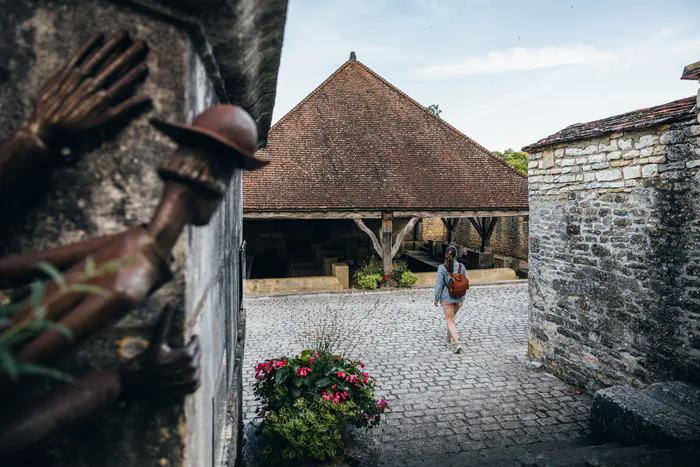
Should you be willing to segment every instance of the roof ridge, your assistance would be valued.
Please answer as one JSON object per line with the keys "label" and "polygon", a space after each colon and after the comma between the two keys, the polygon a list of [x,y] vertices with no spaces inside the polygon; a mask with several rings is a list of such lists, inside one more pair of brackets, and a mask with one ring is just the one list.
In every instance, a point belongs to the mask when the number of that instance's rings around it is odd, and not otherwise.
{"label": "roof ridge", "polygon": [[514,168],[504,160],[496,156],[486,148],[441,118],[438,117],[429,111],[421,104],[377,73],[366,65],[359,61],[353,62],[358,64],[392,90],[409,101],[430,116],[449,129],[470,142],[485,152],[491,157],[523,178],[527,178],[528,175]]}
{"label": "roof ridge", "polygon": [[275,123],[270,129],[269,134],[271,135],[276,127],[284,122],[322,89],[345,69],[349,66],[354,65],[360,66],[387,87],[419,108],[428,115],[458,135],[464,138],[482,150],[495,160],[515,173],[524,178],[528,178],[526,174],[514,168],[504,160],[496,156],[486,148],[444,120],[434,115],[418,102],[363,63],[358,60],[349,60],[345,62],[304,98]]}
{"label": "roof ridge", "polygon": [[[602,129],[598,133],[586,135],[561,135],[568,130],[575,130],[587,126],[598,126],[606,123],[610,124],[619,125],[623,124],[626,117],[663,110],[675,108],[694,103],[697,96],[689,96],[664,103],[637,109],[593,120],[571,124],[556,132],[522,148],[523,151],[532,150],[573,141],[577,141],[620,131],[634,131],[643,129],[655,125],[661,124],[668,121],[688,117],[680,115],[669,115],[665,117],[660,116],[656,119],[648,119],[630,124],[629,127],[612,129],[608,128]],[[692,112],[688,109],[688,116],[693,116]]]}
{"label": "roof ridge", "polygon": [[320,84],[315,88],[305,97],[297,104],[284,115],[270,128],[270,133],[276,127],[280,124],[287,120],[289,116],[293,114],[309,100],[314,96],[334,78],[343,70],[353,63],[356,63],[349,60],[345,62],[330,75]]}

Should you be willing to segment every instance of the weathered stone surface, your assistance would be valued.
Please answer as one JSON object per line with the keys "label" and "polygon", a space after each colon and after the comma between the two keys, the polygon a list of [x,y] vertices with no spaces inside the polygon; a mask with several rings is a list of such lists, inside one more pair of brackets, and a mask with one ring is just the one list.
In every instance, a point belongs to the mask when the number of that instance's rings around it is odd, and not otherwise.
{"label": "weathered stone surface", "polygon": [[691,444],[700,442],[700,413],[697,409],[700,404],[700,390],[687,383],[658,383],[643,391],[629,386],[616,386],[596,392],[591,414],[591,429],[594,436],[609,440],[615,440],[631,445],[648,443],[664,446]]}
{"label": "weathered stone surface", "polygon": [[[81,147],[71,148],[75,160],[70,164],[60,163],[47,179],[32,180],[38,196],[32,205],[23,199],[26,215],[4,216],[0,226],[0,254],[18,253],[61,245],[100,235],[118,232],[148,221],[159,198],[162,184],[155,169],[175,145],[148,124],[148,118],[155,115],[178,121],[190,121],[199,112],[222,98],[245,105],[256,119],[261,135],[269,128],[287,2],[216,1],[181,2],[83,0],[29,0],[20,2],[0,1],[0,138],[31,115],[31,102],[39,87],[96,31],[111,33],[123,28],[150,45],[148,77],[139,90],[153,98],[153,111],[84,138]],[[149,338],[151,327],[163,303],[172,301],[183,309],[174,322],[170,344],[179,345],[194,332],[203,336],[202,388],[183,403],[136,402],[127,412],[111,409],[36,448],[32,465],[60,466],[91,465],[110,466],[139,465],[199,466],[225,463],[227,456],[236,457],[242,386],[240,375],[244,336],[244,313],[240,307],[241,177],[237,173],[213,222],[205,228],[189,228],[173,251],[174,279],[138,309],[129,314],[113,329],[96,337],[64,364],[64,368],[76,376],[94,369],[110,368],[117,362],[116,341],[125,335]],[[217,84],[231,79],[237,82],[223,94]],[[214,58],[208,38],[217,41]],[[190,8],[190,14],[182,16],[179,6]],[[218,64],[226,73],[218,75]]]}
{"label": "weathered stone surface", "polygon": [[[693,135],[693,123],[685,121],[667,126],[626,133],[618,141],[619,150],[629,155],[601,163],[573,165],[582,169],[583,178],[573,181],[554,174],[554,169],[548,169],[539,181],[530,180],[530,247],[529,267],[531,324],[530,353],[538,357],[549,371],[591,390],[622,383],[640,385],[674,377],[691,381],[700,381],[700,334],[700,295],[695,291],[699,281],[688,274],[690,266],[700,261],[700,207],[695,201],[700,195],[696,166],[690,167],[696,158],[685,145],[700,147],[699,135]],[[569,153],[580,153],[597,142],[599,148],[609,146],[605,138],[571,143],[557,148]],[[680,160],[666,164],[666,153],[674,152]],[[619,162],[629,165],[613,169],[611,164]],[[642,152],[651,150],[652,156],[642,158]]]}

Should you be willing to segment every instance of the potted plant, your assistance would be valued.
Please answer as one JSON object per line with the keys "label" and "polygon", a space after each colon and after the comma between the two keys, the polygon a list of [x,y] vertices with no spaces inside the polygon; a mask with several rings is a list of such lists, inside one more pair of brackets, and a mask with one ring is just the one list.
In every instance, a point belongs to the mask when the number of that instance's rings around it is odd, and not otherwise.
{"label": "potted plant", "polygon": [[262,436],[264,447],[261,452],[263,460],[269,463],[323,460],[335,456],[344,446],[341,430],[343,424],[348,423],[360,428],[371,428],[379,424],[383,413],[389,408],[389,404],[384,398],[376,399],[374,392],[376,382],[365,370],[365,364],[360,361],[354,361],[328,351],[304,350],[301,354],[291,358],[284,356],[259,362],[255,367],[256,379],[254,392],[261,405],[258,414],[262,421],[257,432]]}

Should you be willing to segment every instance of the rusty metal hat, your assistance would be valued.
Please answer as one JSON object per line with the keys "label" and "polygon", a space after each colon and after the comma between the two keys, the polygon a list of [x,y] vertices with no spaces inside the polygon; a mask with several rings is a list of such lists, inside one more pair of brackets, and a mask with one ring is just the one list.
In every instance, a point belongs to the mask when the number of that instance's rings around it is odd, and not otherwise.
{"label": "rusty metal hat", "polygon": [[199,114],[191,125],[173,122],[169,122],[156,118],[150,120],[152,125],[180,145],[201,148],[218,156],[225,157],[233,161],[236,167],[248,170],[255,170],[265,166],[270,162],[253,157],[257,143],[257,128],[251,116],[243,108],[232,105],[216,105]]}

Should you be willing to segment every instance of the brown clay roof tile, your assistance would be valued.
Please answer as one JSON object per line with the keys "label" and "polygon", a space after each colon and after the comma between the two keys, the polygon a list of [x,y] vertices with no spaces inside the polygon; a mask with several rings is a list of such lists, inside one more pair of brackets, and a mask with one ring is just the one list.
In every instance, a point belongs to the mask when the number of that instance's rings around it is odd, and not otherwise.
{"label": "brown clay roof tile", "polygon": [[420,105],[360,62],[349,60],[271,128],[267,147],[257,152],[256,157],[272,161],[265,169],[244,173],[244,210],[249,211],[456,210],[487,209],[526,209],[528,205],[527,178],[453,127],[434,116]]}
{"label": "brown clay roof tile", "polygon": [[580,123],[572,125],[531,145],[524,147],[523,151],[531,151],[535,149],[560,143],[586,139],[616,132],[636,130],[693,117],[694,115],[691,111],[696,101],[696,97],[692,96],[665,104],[638,110],[599,120],[586,123]]}

